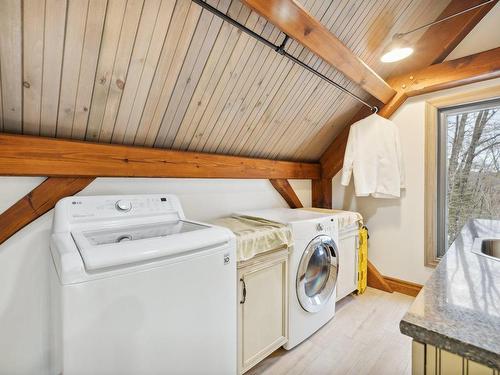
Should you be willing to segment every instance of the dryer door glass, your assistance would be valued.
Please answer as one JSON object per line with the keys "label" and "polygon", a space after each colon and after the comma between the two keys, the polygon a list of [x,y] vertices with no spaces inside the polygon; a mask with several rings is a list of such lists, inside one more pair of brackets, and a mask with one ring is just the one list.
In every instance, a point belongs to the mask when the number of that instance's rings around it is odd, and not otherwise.
{"label": "dryer door glass", "polygon": [[321,235],[312,240],[307,247],[302,256],[299,266],[297,277],[297,294],[300,304],[306,311],[313,312],[320,311],[326,304],[332,296],[335,289],[338,272],[338,252],[336,244],[330,236]]}

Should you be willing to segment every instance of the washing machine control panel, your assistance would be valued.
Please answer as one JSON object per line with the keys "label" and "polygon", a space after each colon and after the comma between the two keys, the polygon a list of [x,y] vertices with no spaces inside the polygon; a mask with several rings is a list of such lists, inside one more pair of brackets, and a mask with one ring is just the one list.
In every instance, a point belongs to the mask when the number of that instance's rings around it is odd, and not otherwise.
{"label": "washing machine control panel", "polygon": [[176,199],[171,199],[166,195],[151,195],[149,196],[132,196],[114,197],[82,197],[74,196],[67,204],[68,208],[67,213],[71,220],[75,221],[84,220],[94,220],[112,219],[126,217],[130,217],[153,216],[178,213],[181,208]]}
{"label": "washing machine control panel", "polygon": [[127,212],[131,210],[132,208],[132,203],[128,200],[118,200],[115,205],[116,209],[121,212]]}

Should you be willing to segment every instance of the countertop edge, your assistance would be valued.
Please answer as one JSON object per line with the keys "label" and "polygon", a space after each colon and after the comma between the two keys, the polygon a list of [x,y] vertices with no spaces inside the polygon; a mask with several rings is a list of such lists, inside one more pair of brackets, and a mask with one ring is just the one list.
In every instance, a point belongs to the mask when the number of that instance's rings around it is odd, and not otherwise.
{"label": "countertop edge", "polygon": [[429,344],[439,348],[464,357],[468,359],[485,365],[500,371],[500,358],[497,354],[470,344],[451,338],[447,336],[427,329],[419,325],[408,322],[403,318],[400,322],[400,332],[411,337],[416,341],[426,344]]}

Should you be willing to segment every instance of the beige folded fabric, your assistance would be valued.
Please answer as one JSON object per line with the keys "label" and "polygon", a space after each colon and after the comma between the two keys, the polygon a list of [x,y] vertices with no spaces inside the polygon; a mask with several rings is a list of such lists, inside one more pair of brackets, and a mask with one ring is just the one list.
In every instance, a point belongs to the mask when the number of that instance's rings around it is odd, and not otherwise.
{"label": "beige folded fabric", "polygon": [[225,227],[231,230],[236,236],[236,241],[237,261],[241,261],[250,259],[258,254],[277,249],[293,245],[292,234],[288,226],[275,222],[259,218],[243,216],[232,216],[218,219],[211,221],[212,224]]}
{"label": "beige folded fabric", "polygon": [[319,212],[336,215],[338,222],[339,231],[340,230],[353,224],[358,223],[361,227],[363,224],[363,219],[362,215],[358,212],[347,211],[330,209],[314,208],[302,208],[305,210]]}

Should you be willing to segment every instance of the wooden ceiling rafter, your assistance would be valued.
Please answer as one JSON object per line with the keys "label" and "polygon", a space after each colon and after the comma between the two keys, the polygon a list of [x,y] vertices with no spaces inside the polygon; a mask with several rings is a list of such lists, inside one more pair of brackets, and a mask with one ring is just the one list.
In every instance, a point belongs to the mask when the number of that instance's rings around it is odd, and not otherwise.
{"label": "wooden ceiling rafter", "polygon": [[359,58],[322,24],[317,20],[300,4],[295,0],[242,0],[243,3],[262,16],[286,34],[320,57],[359,85],[366,91],[383,102],[387,102],[396,92],[365,63]]}

